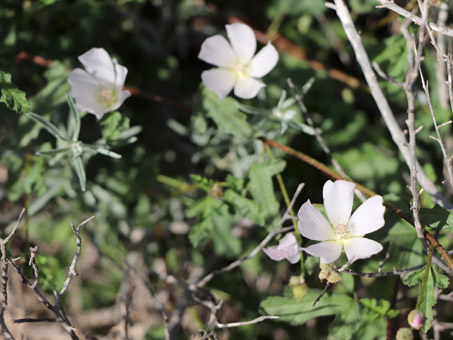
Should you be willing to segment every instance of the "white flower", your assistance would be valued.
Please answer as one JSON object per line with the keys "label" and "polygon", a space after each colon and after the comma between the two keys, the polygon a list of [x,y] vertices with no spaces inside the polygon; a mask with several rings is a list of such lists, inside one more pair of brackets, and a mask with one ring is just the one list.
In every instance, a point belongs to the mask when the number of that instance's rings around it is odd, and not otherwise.
{"label": "white flower", "polygon": [[330,224],[326,219],[317,209],[313,207],[309,200],[303,204],[298,213],[299,222],[298,227],[303,237],[313,240],[322,242],[301,249],[314,256],[320,257],[322,263],[331,263],[338,259],[343,249],[350,263],[356,260],[367,258],[379,252],[383,249],[382,245],[375,241],[363,237],[363,235],[376,231],[384,225],[384,211],[383,200],[381,196],[374,196],[365,201],[351,216],[355,184],[339,180],[335,182],[327,181],[324,186],[323,191],[324,205]]}
{"label": "white flower", "polygon": [[106,51],[102,48],[92,48],[78,58],[86,70],[76,68],[69,74],[68,81],[71,85],[71,93],[76,102],[76,106],[82,111],[94,114],[98,119],[102,118],[105,113],[118,109],[125,99],[131,95],[129,91],[122,91],[127,73],[127,68],[117,63],[116,59],[112,59]]}
{"label": "white flower", "polygon": [[262,77],[271,71],[275,66],[278,60],[278,53],[274,47],[270,42],[254,56],[256,49],[256,39],[253,31],[249,26],[240,23],[236,23],[231,25],[226,25],[226,29],[229,40],[229,43],[222,35],[216,35],[208,38],[203,42],[198,58],[208,63],[219,67],[202,73],[201,78],[206,87],[218,94],[221,99],[225,98],[234,87],[234,94],[238,97],[245,99],[249,99],[255,97],[261,88],[265,87],[265,84],[255,78]]}
{"label": "white flower", "polygon": [[301,251],[298,245],[295,236],[291,233],[287,233],[281,240],[278,246],[273,246],[263,249],[263,250],[272,260],[279,261],[285,258],[291,263],[293,264],[298,262],[300,258]]}

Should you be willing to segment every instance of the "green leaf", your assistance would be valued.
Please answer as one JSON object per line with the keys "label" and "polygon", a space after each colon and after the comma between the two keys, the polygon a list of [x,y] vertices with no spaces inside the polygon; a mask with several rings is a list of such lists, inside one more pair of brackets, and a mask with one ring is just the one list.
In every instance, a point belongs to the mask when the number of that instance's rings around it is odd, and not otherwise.
{"label": "green leaf", "polygon": [[254,199],[258,204],[259,209],[263,218],[275,217],[279,211],[279,204],[275,197],[272,179],[273,176],[281,172],[285,168],[286,164],[283,160],[279,160],[272,158],[260,163],[256,163],[250,168],[249,173],[250,182],[248,183],[247,187]]}
{"label": "green leaf", "polygon": [[102,133],[103,137],[109,145],[114,145],[123,139],[122,132],[124,130],[129,129],[130,123],[128,118],[117,111],[116,111],[104,116],[99,123],[103,126]]}
{"label": "green leaf", "polygon": [[74,142],[78,141],[80,130],[80,123],[81,115],[78,109],[75,104],[74,100],[69,93],[66,93],[66,96],[70,110],[68,118],[68,135]]}
{"label": "green leaf", "polygon": [[63,137],[62,131],[61,131],[54,125],[41,116],[37,114],[32,112],[29,112],[25,115],[37,123],[42,127],[45,129],[56,138],[66,142],[72,142],[72,141],[64,136]]}
{"label": "green leaf", "polygon": [[338,313],[341,306],[332,302],[334,296],[324,295],[320,301],[313,307],[313,303],[320,294],[322,290],[313,289],[309,289],[307,293],[298,303],[294,297],[288,297],[274,296],[266,298],[260,305],[266,315],[276,315],[280,316],[280,321],[284,321],[289,323],[292,325],[303,325],[307,320],[321,316],[334,315]]}
{"label": "green leaf", "polygon": [[224,201],[230,204],[244,217],[248,218],[261,225],[265,222],[263,218],[260,213],[260,210],[256,202],[245,197],[237,193],[231,189],[225,191],[223,197]]}
{"label": "green leaf", "polygon": [[18,113],[25,113],[30,111],[30,106],[26,98],[26,94],[13,85],[11,81],[11,74],[1,71],[0,72],[0,91],[1,95],[0,98],[0,102],[3,102],[7,107],[9,109]]}
{"label": "green leaf", "polygon": [[445,275],[438,273],[434,267],[432,268],[432,272],[434,276],[434,281],[436,285],[437,286],[442,289],[446,289],[449,285],[449,277]]}
{"label": "green leaf", "polygon": [[82,192],[85,192],[86,188],[86,175],[85,171],[81,157],[77,157],[73,159],[72,160],[71,164],[77,175],[79,180],[80,187]]}
{"label": "green leaf", "polygon": [[453,231],[453,215],[447,210],[443,208],[436,204],[433,208],[420,208],[420,221],[424,226],[428,226],[432,228],[439,228],[445,231]]}
{"label": "green leaf", "polygon": [[241,249],[241,244],[239,239],[234,238],[231,232],[231,226],[234,221],[234,217],[230,214],[228,205],[217,199],[208,196],[197,201],[188,208],[186,212],[188,217],[196,217],[198,221],[191,229],[189,234],[189,238],[193,246],[198,247],[204,241],[208,239],[212,239],[214,247],[214,251],[219,255],[234,256],[238,255]]}
{"label": "green leaf", "polygon": [[[434,267],[431,267],[429,271],[424,289],[422,293],[422,299],[420,305],[420,310],[426,318],[423,330],[426,333],[430,329],[433,318],[433,307],[436,302],[434,292],[435,285],[442,289],[448,288],[449,282],[449,278],[446,276],[437,272]],[[403,283],[409,286],[413,286],[417,284],[421,285],[425,271],[425,267],[424,267],[416,271],[404,275],[403,279]]]}
{"label": "green leaf", "polygon": [[229,97],[220,100],[217,94],[203,86],[201,90],[201,97],[198,104],[200,110],[212,119],[213,119],[220,130],[237,137],[244,138],[250,138],[253,133],[252,127],[250,125],[246,120],[246,115],[245,115],[239,111],[237,101]]}
{"label": "green leaf", "polygon": [[380,299],[379,301],[375,299],[367,298],[362,298],[361,300],[360,298],[360,303],[364,306],[370,311],[372,316],[377,319],[385,317],[393,318],[397,316],[400,312],[398,310],[394,310],[390,308],[390,302],[386,300]]}
{"label": "green leaf", "polygon": [[424,273],[425,267],[423,267],[415,271],[405,274],[402,278],[403,283],[408,286],[413,286],[422,282],[423,277]]}

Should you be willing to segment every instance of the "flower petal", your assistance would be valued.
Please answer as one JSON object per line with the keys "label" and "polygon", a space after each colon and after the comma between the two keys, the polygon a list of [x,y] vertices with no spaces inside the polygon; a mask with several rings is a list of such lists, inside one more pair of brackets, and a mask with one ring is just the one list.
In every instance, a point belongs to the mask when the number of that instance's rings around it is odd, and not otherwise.
{"label": "flower petal", "polygon": [[347,225],[350,217],[353,203],[355,184],[346,181],[340,180],[333,182],[329,180],[325,184],[323,188],[323,192],[324,204],[327,216],[328,216],[331,223],[334,228],[340,224]]}
{"label": "flower petal", "polygon": [[263,252],[273,260],[275,261],[279,261],[285,258],[286,257],[286,253],[282,250],[277,249],[277,246],[272,246],[263,249]]}
{"label": "flower petal", "polygon": [[341,255],[342,247],[341,243],[333,241],[328,241],[312,245],[306,248],[301,248],[306,252],[311,255],[321,258],[321,262],[326,264],[331,263],[338,259]]}
{"label": "flower petal", "polygon": [[115,70],[116,74],[115,85],[119,94],[122,89],[123,89],[125,81],[128,71],[129,70],[125,67],[116,63],[116,60],[114,60]]}
{"label": "flower petal", "polygon": [[233,88],[234,84],[234,78],[233,74],[229,71],[222,69],[213,69],[202,72],[201,76],[202,80],[206,87],[216,93],[220,99],[224,98],[229,94]]}
{"label": "flower petal", "polygon": [[119,100],[120,106],[124,101],[124,100],[131,96],[131,95],[130,91],[126,90],[125,91],[121,91],[120,97]]}
{"label": "flower petal", "polygon": [[202,43],[198,58],[210,64],[220,67],[231,67],[236,60],[236,56],[229,42],[222,35],[216,35],[208,38]]}
{"label": "flower petal", "polygon": [[352,215],[348,226],[352,236],[358,236],[370,233],[375,231],[379,229],[385,225],[384,217],[385,208],[383,205],[383,200],[381,196],[373,196],[364,202]]}
{"label": "flower petal", "polygon": [[256,78],[260,78],[267,74],[274,68],[278,61],[279,57],[278,53],[274,46],[269,42],[266,46],[259,51],[251,61],[249,71],[251,76]]}
{"label": "flower petal", "polygon": [[78,58],[83,65],[86,71],[104,83],[104,85],[107,84],[111,85],[115,84],[115,77],[114,62],[106,51],[102,48],[93,48],[78,57]]}
{"label": "flower petal", "polygon": [[287,233],[280,241],[278,248],[279,249],[283,250],[291,248],[295,246],[297,249],[297,241],[295,237],[292,233]]}
{"label": "flower petal", "polygon": [[344,245],[345,252],[348,259],[351,263],[359,259],[368,258],[375,254],[379,253],[383,248],[381,244],[373,240],[365,238],[360,237],[358,238],[352,238],[347,241]]}
{"label": "flower petal", "polygon": [[266,86],[264,83],[253,78],[249,77],[245,77],[236,81],[236,83],[234,86],[234,94],[238,97],[244,99],[250,99],[255,97],[258,93],[260,89]]}
{"label": "flower petal", "polygon": [[333,229],[329,223],[323,215],[315,208],[311,204],[310,200],[307,200],[301,207],[298,213],[298,220],[299,218],[298,226],[299,230],[303,237],[313,240],[320,241],[332,240],[335,237]]}
{"label": "flower petal", "polygon": [[235,23],[230,25],[226,25],[227,34],[237,58],[243,62],[247,62],[251,60],[256,50],[256,38],[254,33],[252,29],[248,26],[244,24],[240,23]]}
{"label": "flower petal", "polygon": [[285,256],[289,262],[293,264],[299,261],[300,257],[300,249],[299,249],[297,241],[295,237],[292,233],[287,233],[281,240],[277,248],[278,250],[282,250],[285,252]]}
{"label": "flower petal", "polygon": [[76,106],[82,111],[94,114],[99,120],[105,113],[109,111],[98,99],[99,92],[102,88],[96,79],[85,71],[81,69],[76,69],[71,71],[68,77],[68,81],[71,86],[71,94],[76,102]]}
{"label": "flower petal", "polygon": [[300,260],[300,256],[301,250],[302,249],[298,248],[296,253],[288,253],[286,254],[286,258],[291,264],[295,264],[296,263]]}

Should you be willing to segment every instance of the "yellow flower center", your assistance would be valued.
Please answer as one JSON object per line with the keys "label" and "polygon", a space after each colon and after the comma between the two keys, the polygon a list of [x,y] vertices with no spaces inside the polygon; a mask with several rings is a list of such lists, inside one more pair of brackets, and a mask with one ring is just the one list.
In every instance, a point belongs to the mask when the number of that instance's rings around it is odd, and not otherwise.
{"label": "yellow flower center", "polygon": [[347,240],[350,236],[350,231],[347,225],[340,224],[336,227],[335,232],[335,236],[338,241],[342,242]]}
{"label": "yellow flower center", "polygon": [[104,106],[109,107],[116,103],[118,100],[117,94],[115,89],[102,88],[100,92],[99,91],[98,99]]}
{"label": "yellow flower center", "polygon": [[231,68],[236,77],[237,80],[243,78],[248,77],[249,75],[249,65],[238,60]]}

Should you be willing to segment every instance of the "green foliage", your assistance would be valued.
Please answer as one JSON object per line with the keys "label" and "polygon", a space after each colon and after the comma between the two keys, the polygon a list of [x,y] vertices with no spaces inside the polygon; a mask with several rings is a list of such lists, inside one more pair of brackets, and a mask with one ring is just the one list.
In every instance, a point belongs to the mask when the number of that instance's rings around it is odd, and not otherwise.
{"label": "green foliage", "polygon": [[24,113],[29,112],[30,108],[29,104],[26,98],[26,94],[13,85],[11,81],[11,74],[1,71],[0,72],[0,90],[1,94],[0,98],[0,102],[4,103],[7,107],[9,109],[18,113]]}
{"label": "green foliage", "polygon": [[239,239],[234,238],[231,234],[231,226],[234,220],[233,216],[230,214],[228,205],[223,203],[221,200],[208,196],[198,201],[197,201],[187,209],[186,213],[188,217],[196,217],[199,221],[192,226],[189,236],[190,241],[194,247],[199,246],[201,242],[210,237],[213,241],[215,250],[218,254],[232,256],[237,255],[241,249],[241,244]]}
{"label": "green foliage", "polygon": [[130,123],[129,119],[117,111],[105,115],[101,120],[100,123],[102,127],[102,133],[103,137],[108,145],[115,145],[122,141],[123,137],[121,132],[125,130],[130,128]]}
{"label": "green foliage", "polygon": [[[420,310],[426,318],[425,323],[423,328],[422,328],[425,333],[430,329],[433,318],[433,307],[436,303],[434,287],[436,286],[442,289],[448,288],[449,283],[449,278],[442,274],[438,273],[434,267],[429,268],[425,286],[423,292],[420,293],[421,297]],[[425,267],[420,269],[413,272],[408,273],[403,276],[403,283],[408,286],[413,286],[419,284],[421,285],[425,272]]]}
{"label": "green foliage", "polygon": [[284,161],[272,158],[264,161],[264,162],[255,164],[250,168],[249,175],[250,181],[247,186],[248,189],[256,202],[261,213],[266,220],[270,218],[275,218],[278,213],[279,208],[279,204],[275,196],[272,181],[272,177],[281,172],[282,172],[286,165]]}
{"label": "green foliage", "polygon": [[377,319],[385,317],[394,318],[399,314],[399,311],[390,308],[390,302],[386,300],[379,300],[368,298],[362,298],[361,300],[360,298],[360,303],[365,307],[366,307],[373,318]]}
{"label": "green foliage", "polygon": [[236,100],[230,97],[224,98],[223,100],[219,99],[218,95],[204,86],[202,86],[198,100],[198,109],[212,119],[216,124],[219,129],[227,133],[240,138],[251,138],[253,131],[244,114],[239,111]]}
{"label": "green foliage", "polygon": [[420,221],[423,226],[429,226],[430,228],[434,228],[439,230],[443,230],[445,232],[449,232],[453,231],[453,216],[450,211],[443,208],[436,204],[433,208],[420,208]]}

